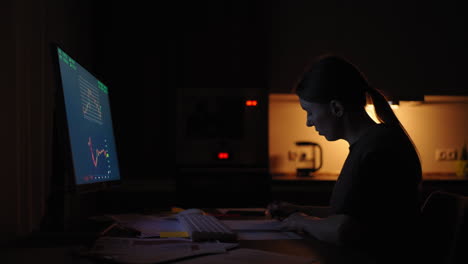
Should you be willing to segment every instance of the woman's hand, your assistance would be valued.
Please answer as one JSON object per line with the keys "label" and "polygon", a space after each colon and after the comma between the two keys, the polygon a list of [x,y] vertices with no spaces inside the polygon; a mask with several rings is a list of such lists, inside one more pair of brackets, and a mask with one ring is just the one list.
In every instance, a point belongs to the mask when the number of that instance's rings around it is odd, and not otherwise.
{"label": "woman's hand", "polygon": [[321,219],[316,217],[306,215],[306,214],[299,212],[295,212],[288,217],[283,220],[282,221],[281,228],[285,230],[298,232],[299,233],[303,233],[309,227],[307,226],[311,224],[311,221],[317,220]]}
{"label": "woman's hand", "polygon": [[300,211],[300,206],[290,203],[281,201],[277,201],[269,204],[265,213],[268,217],[269,216],[273,218],[283,219],[287,217],[293,213]]}
{"label": "woman's hand", "polygon": [[341,214],[337,214],[324,218],[309,216],[303,213],[297,212],[292,214],[282,221],[281,227],[285,230],[298,232],[299,233],[305,233],[314,237],[320,240],[339,245],[353,241],[358,241],[360,234],[359,226],[353,218],[347,215]]}

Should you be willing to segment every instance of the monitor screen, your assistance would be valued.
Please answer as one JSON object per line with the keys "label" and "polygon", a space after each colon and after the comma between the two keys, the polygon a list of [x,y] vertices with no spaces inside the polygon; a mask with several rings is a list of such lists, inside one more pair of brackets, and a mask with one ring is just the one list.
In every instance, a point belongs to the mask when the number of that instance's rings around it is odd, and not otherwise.
{"label": "monitor screen", "polygon": [[67,131],[73,167],[72,171],[75,187],[91,186],[95,186],[99,185],[104,186],[120,182],[120,176],[116,145],[113,128],[109,97],[109,89],[107,85],[102,82],[81,65],[61,48],[56,45],[55,50],[59,68],[60,83],[62,89]]}

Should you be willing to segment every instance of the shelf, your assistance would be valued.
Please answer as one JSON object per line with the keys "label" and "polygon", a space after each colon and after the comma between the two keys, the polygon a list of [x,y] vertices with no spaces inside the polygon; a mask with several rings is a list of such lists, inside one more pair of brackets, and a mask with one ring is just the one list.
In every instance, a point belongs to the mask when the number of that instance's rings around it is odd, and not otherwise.
{"label": "shelf", "polygon": [[[283,174],[273,174],[271,179],[275,182],[293,182],[316,181],[336,181],[339,175],[335,173],[318,173],[311,176],[305,177],[298,176],[293,173],[285,173]],[[468,178],[457,177],[455,173],[439,172],[427,172],[423,174],[423,181],[468,181]]]}
{"label": "shelf", "polygon": [[310,176],[297,176],[296,174],[292,173],[289,174],[287,173],[283,174],[273,174],[272,176],[272,180],[275,181],[290,181],[288,182],[295,181],[336,181],[338,177],[338,174],[334,173],[319,173],[313,174]]}

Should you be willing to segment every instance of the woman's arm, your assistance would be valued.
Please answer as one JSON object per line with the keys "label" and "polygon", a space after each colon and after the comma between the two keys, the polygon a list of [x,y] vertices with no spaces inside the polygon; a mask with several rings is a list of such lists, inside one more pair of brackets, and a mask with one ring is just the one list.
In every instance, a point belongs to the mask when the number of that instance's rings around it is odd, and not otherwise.
{"label": "woman's arm", "polygon": [[310,216],[323,217],[330,215],[330,207],[324,206],[309,206],[299,205],[282,201],[274,202],[268,205],[267,208],[266,214],[273,217],[278,218],[284,218],[296,212],[301,212]]}
{"label": "woman's arm", "polygon": [[301,206],[301,208],[300,212],[302,212],[310,216],[314,216],[322,218],[329,216],[331,213],[331,207],[327,206]]}
{"label": "woman's arm", "polygon": [[344,244],[348,241],[355,241],[358,239],[359,229],[357,223],[350,216],[342,214],[329,216],[324,218],[314,217],[308,216],[302,213],[295,213],[283,220],[282,228],[289,230],[306,233],[318,239],[319,240],[334,244],[340,245]]}

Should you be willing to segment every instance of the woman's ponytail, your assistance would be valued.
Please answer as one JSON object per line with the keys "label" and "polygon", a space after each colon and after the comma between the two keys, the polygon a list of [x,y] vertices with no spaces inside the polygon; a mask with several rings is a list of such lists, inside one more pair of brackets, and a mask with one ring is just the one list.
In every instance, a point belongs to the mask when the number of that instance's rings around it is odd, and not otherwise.
{"label": "woman's ponytail", "polygon": [[382,123],[393,126],[400,126],[403,130],[403,128],[399,120],[389,105],[387,100],[383,94],[375,88],[369,87],[366,91],[370,96],[374,107],[377,119]]}
{"label": "woman's ponytail", "polygon": [[419,157],[419,153],[414,143],[409,135],[395,114],[384,95],[378,90],[372,87],[367,87],[366,91],[371,98],[376,116],[377,119],[382,123],[390,126],[397,127],[405,134],[413,146],[416,153]]}

